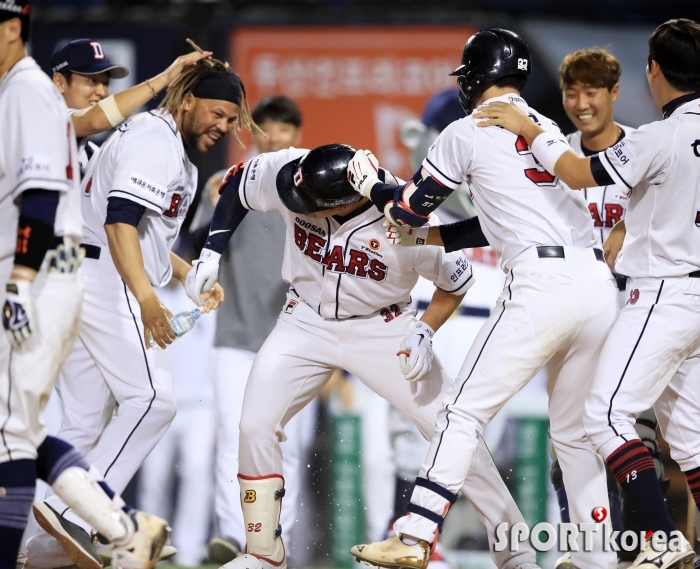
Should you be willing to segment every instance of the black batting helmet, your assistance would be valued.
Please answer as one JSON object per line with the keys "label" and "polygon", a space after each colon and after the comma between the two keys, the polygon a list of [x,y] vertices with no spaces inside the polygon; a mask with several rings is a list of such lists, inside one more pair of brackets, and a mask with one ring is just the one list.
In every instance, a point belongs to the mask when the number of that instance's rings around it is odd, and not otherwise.
{"label": "black batting helmet", "polygon": [[362,195],[355,191],[347,178],[347,165],[356,153],[356,148],[342,144],[329,144],[315,148],[303,156],[290,162],[281,168],[275,180],[279,197],[287,209],[298,214],[307,214],[344,206],[360,201]]}
{"label": "black batting helmet", "polygon": [[461,65],[449,75],[458,76],[458,84],[460,89],[459,98],[461,106],[467,114],[471,114],[475,102],[487,88],[497,80],[510,75],[522,75],[528,78],[531,74],[531,57],[528,45],[520,36],[509,30],[494,28],[480,31],[473,35],[466,43],[463,50]]}

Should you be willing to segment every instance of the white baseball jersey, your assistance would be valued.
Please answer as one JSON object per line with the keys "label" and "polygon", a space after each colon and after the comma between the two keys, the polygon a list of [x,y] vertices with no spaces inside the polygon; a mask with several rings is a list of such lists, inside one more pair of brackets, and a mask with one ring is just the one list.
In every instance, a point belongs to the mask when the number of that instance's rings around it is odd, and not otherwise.
{"label": "white baseball jersey", "polygon": [[[80,168],[81,179],[86,173],[89,161],[97,150],[99,149],[99,146],[88,140],[90,138],[86,136],[77,139],[78,156],[78,160]],[[79,110],[77,109],[68,109],[69,115],[70,117]]]}
{"label": "white baseball jersey", "polygon": [[80,242],[82,227],[78,181],[79,172],[76,143],[72,123],[68,117],[67,108],[59,91],[31,57],[25,57],[13,66],[0,82],[0,115],[2,119],[0,148],[0,261],[14,255],[17,239],[17,224],[19,213],[16,201],[25,190],[32,189],[52,190],[61,192],[54,229],[57,236],[69,236]]}
{"label": "white baseball jersey", "polygon": [[662,278],[687,275],[700,269],[700,100],[697,96],[679,106],[664,120],[644,125],[598,156],[604,168],[629,197],[626,221],[626,238],[615,268],[619,273],[632,277]]}
{"label": "white baseball jersey", "polygon": [[293,213],[284,206],[277,193],[276,178],[280,169],[289,162],[305,154],[309,150],[291,148],[286,150],[260,155],[247,162],[239,191],[242,202],[247,209],[262,211],[278,210],[285,220],[287,235],[282,272],[283,279],[291,285],[291,290],[323,318],[338,319],[370,315],[384,309],[390,311],[385,318],[391,318],[391,306],[403,307],[410,301],[410,292],[421,275],[442,289],[461,296],[473,283],[471,266],[462,253],[445,253],[443,249],[425,246],[412,248],[392,246],[386,238],[383,224],[384,216],[371,203],[351,214],[341,223],[334,217],[316,219]]}
{"label": "white baseball jersey", "polygon": [[[606,239],[612,227],[624,217],[628,199],[622,188],[615,184],[585,188],[581,189],[586,200],[593,220],[595,229],[599,234],[601,242]],[[582,144],[580,130],[567,136],[567,140],[574,151],[580,156],[591,156],[598,153],[585,149]],[[632,128],[617,124],[622,131],[622,137],[626,136],[633,132]]]}
{"label": "white baseball jersey", "polygon": [[[551,245],[585,247],[600,246],[600,241],[594,229],[583,193],[570,191],[560,180],[547,172],[536,160],[524,139],[498,127],[479,128],[475,119],[471,115],[451,123],[432,145],[422,165],[437,181],[456,191],[463,180],[467,182],[484,234],[499,257],[502,269],[507,273],[510,261],[533,245]],[[484,104],[497,101],[511,102],[523,109],[544,129],[565,141],[565,137],[555,123],[528,106],[522,98],[513,94],[488,99]]]}
{"label": "white baseball jersey", "polygon": [[104,144],[91,162],[82,183],[85,242],[107,248],[107,239],[104,227],[109,197],[118,197],[128,199],[146,207],[146,211],[138,226],[139,236],[145,270],[151,284],[157,287],[166,284],[171,278],[172,270],[169,255],[196,190],[197,170],[186,155],[182,138],[170,112],[153,111],[138,114],[120,125]]}

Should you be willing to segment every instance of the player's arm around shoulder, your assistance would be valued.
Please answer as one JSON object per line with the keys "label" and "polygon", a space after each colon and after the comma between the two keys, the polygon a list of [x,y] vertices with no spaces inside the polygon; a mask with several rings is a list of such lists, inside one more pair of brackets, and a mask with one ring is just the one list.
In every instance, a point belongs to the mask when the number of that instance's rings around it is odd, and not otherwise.
{"label": "player's arm around shoulder", "polygon": [[502,127],[514,134],[524,138],[539,163],[550,173],[558,177],[569,187],[576,190],[586,187],[606,185],[599,183],[592,170],[590,157],[579,157],[569,145],[565,137],[554,123],[548,119],[542,119],[552,124],[541,125],[533,120],[533,115],[528,114],[525,110],[512,103],[498,102],[493,102],[482,107],[472,115],[477,122],[478,128]]}

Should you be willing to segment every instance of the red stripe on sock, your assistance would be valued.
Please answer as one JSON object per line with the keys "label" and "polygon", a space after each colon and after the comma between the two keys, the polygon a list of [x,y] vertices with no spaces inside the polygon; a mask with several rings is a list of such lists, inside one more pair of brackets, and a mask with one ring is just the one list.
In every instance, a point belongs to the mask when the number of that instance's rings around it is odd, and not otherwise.
{"label": "red stripe on sock", "polygon": [[655,470],[654,462],[648,449],[640,440],[633,440],[624,444],[608,457],[607,462],[611,471],[620,485],[627,481],[627,477],[635,471],[650,470]]}

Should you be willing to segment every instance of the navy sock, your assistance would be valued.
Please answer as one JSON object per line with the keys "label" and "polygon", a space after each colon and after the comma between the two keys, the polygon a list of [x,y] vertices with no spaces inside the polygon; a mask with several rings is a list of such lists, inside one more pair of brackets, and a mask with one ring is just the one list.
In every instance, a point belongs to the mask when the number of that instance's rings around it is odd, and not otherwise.
{"label": "navy sock", "polygon": [[15,569],[17,557],[33,500],[36,482],[36,464],[34,460],[25,459],[0,463],[0,569]]}
{"label": "navy sock", "polygon": [[632,500],[646,531],[663,531],[669,536],[676,529],[670,517],[663,497],[652,457],[646,446],[638,438],[625,443],[610,455],[607,460],[609,468],[622,488]]}
{"label": "navy sock", "polygon": [[[115,493],[104,480],[98,482],[98,484],[108,496],[112,500],[114,499]],[[127,514],[135,508],[126,503],[121,509]]]}

